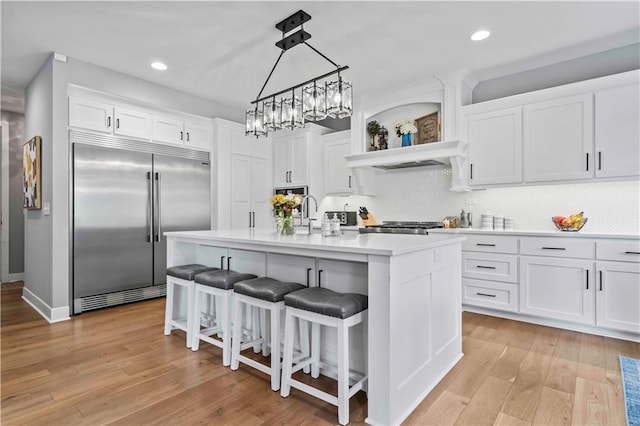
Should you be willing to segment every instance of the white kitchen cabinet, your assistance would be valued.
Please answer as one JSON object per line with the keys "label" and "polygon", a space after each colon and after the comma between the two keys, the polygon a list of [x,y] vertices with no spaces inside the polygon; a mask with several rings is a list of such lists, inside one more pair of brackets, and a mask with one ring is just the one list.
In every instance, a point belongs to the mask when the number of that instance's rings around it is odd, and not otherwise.
{"label": "white kitchen cabinet", "polygon": [[69,126],[107,133],[111,133],[113,124],[113,105],[79,97],[69,96]]}
{"label": "white kitchen cabinet", "polygon": [[523,127],[524,163],[524,182],[558,181],[590,178],[594,176],[593,163],[593,95],[589,93],[583,95],[561,98],[532,104],[524,105]]}
{"label": "white kitchen cabinet", "polygon": [[636,176],[640,175],[640,84],[634,84],[595,92],[595,146],[596,158],[595,177],[613,177]]}
{"label": "white kitchen cabinet", "polygon": [[512,283],[496,282],[477,279],[473,279],[462,277],[462,283],[463,287],[462,294],[462,304],[475,306],[504,311],[517,312],[518,308],[518,285]]}
{"label": "white kitchen cabinet", "polygon": [[466,277],[487,280],[508,282],[515,283],[518,281],[517,270],[517,256],[513,255],[486,253],[479,253],[463,251],[462,256],[462,275]]}
{"label": "white kitchen cabinet", "polygon": [[312,287],[316,286],[316,280],[317,276],[316,267],[316,259],[312,257],[284,255],[268,253],[267,258],[267,276],[279,280],[287,282],[295,282],[306,285],[308,287]]}
{"label": "white kitchen cabinet", "polygon": [[275,136],[273,141],[274,159],[274,184],[276,187],[299,186],[308,184],[307,170],[308,166],[308,143],[305,135],[296,135],[276,140]]}
{"label": "white kitchen cabinet", "polygon": [[151,139],[152,131],[152,118],[151,114],[144,112],[115,106],[114,109],[115,125],[113,131],[116,135],[136,137],[143,139]]}
{"label": "white kitchen cabinet", "polygon": [[596,293],[596,325],[618,330],[640,333],[640,263],[635,263],[596,261],[597,274]]}
{"label": "white kitchen cabinet", "polygon": [[520,256],[520,296],[520,312],[527,314],[560,320],[593,325],[595,321],[595,296],[594,289],[595,283],[594,262],[590,260]]}
{"label": "white kitchen cabinet", "polygon": [[225,247],[221,247],[205,245],[197,245],[196,263],[202,264],[223,269],[229,269],[244,273],[253,274],[259,276],[265,276],[266,270],[266,253],[248,250],[230,249]]}
{"label": "white kitchen cabinet", "polygon": [[154,141],[184,146],[189,148],[211,151],[211,140],[209,127],[205,124],[198,124],[191,122],[181,120],[177,118],[164,116],[153,115],[153,137]]}
{"label": "white kitchen cabinet", "polygon": [[211,135],[210,126],[207,124],[198,124],[191,122],[184,122],[184,145],[190,148],[211,151]]}
{"label": "white kitchen cabinet", "polygon": [[349,194],[353,192],[353,177],[350,168],[347,167],[345,156],[350,153],[350,138],[341,137],[336,140],[330,140],[325,142],[324,149],[324,162],[325,194],[329,195],[342,194]]}
{"label": "white kitchen cabinet", "polygon": [[232,154],[231,159],[231,215],[231,229],[252,228],[265,228],[273,225],[270,201],[271,189],[266,178],[268,174],[268,167],[267,160],[240,155]]}
{"label": "white kitchen cabinet", "polygon": [[504,109],[465,116],[465,127],[468,144],[469,172],[469,182],[471,187],[481,187],[485,185],[517,183],[522,182],[522,107]]}

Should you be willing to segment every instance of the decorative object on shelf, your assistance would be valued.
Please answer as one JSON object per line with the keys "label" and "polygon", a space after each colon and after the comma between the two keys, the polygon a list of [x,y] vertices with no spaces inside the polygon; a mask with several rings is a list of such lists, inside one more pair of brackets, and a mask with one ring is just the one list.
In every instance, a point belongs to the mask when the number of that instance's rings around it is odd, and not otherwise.
{"label": "decorative object on shelf", "polygon": [[417,133],[415,138],[415,144],[425,144],[440,141],[440,131],[441,127],[440,120],[440,112],[438,111],[419,118],[415,119],[415,125],[417,129]]}
{"label": "decorative object on shelf", "polygon": [[[352,84],[342,78],[341,72],[347,70],[349,66],[340,66],[307,42],[312,36],[304,30],[303,24],[312,18],[302,9],[274,25],[282,34],[282,39],[275,43],[281,51],[267,78],[255,100],[250,103],[255,106],[246,111],[245,135],[265,136],[271,131],[276,131],[283,128],[292,129],[304,127],[305,120],[312,121],[322,120],[328,116],[339,119],[351,116],[353,111],[352,106]],[[266,96],[261,96],[284,53],[299,44],[305,44],[312,50],[333,65],[336,69],[304,82]],[[337,80],[329,81],[328,78],[337,73]],[[285,35],[300,26],[297,31],[287,36]],[[284,94],[291,94],[286,98],[276,98]]]}
{"label": "decorative object on shelf", "polygon": [[570,215],[569,217],[565,217],[560,215],[554,216],[552,217],[552,221],[557,228],[562,231],[566,231],[575,232],[579,231],[587,222],[588,218],[584,217],[584,212],[578,212],[580,213]]}
{"label": "decorative object on shelf", "polygon": [[23,203],[23,207],[29,209],[41,209],[41,189],[42,185],[41,178],[41,136],[35,136],[23,145],[23,188],[24,192]]}
{"label": "decorative object on shelf", "polygon": [[290,194],[286,195],[280,194],[276,194],[271,199],[271,203],[273,207],[276,220],[277,231],[283,235],[290,235],[294,234],[293,217],[294,212],[301,206],[302,200],[302,196],[295,194]]}
{"label": "decorative object on shelf", "polygon": [[411,135],[417,132],[417,128],[413,123],[408,120],[404,120],[402,121],[398,121],[395,125],[396,135],[402,139],[402,145],[403,147],[407,146],[411,146]]}
{"label": "decorative object on shelf", "polygon": [[387,129],[383,126],[382,125],[378,133],[378,144],[379,150],[386,150],[388,147],[388,135],[389,133]]}
{"label": "decorative object on shelf", "polygon": [[367,132],[370,138],[370,151],[374,151],[378,149],[378,147],[376,144],[376,138],[381,128],[380,124],[376,121],[374,120],[367,123]]}

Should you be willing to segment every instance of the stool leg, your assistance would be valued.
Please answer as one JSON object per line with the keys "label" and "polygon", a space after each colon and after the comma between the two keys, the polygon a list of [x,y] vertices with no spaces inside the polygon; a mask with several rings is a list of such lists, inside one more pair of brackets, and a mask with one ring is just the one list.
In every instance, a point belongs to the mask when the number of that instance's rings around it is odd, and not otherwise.
{"label": "stool leg", "polygon": [[234,307],[234,317],[233,326],[232,343],[231,366],[231,370],[237,370],[239,366],[239,360],[240,350],[242,339],[242,321],[243,317],[242,308],[242,304],[238,297],[235,297],[233,305]]}
{"label": "stool leg", "polygon": [[[310,357],[309,340],[309,326],[308,322],[300,318],[298,322],[299,331],[300,347],[303,357]],[[310,366],[308,365],[303,368],[303,372],[308,375],[310,371]]]}
{"label": "stool leg", "polygon": [[[229,366],[231,361],[231,344],[232,340],[231,335],[231,303],[232,299],[231,295],[231,291],[226,291],[222,297],[222,303],[221,312],[222,316],[220,320],[216,315],[216,322],[222,321],[223,357],[223,366]],[[221,311],[216,311],[217,315]]]}
{"label": "stool leg", "polygon": [[[266,334],[262,332],[263,328],[261,320],[261,315],[262,309],[255,307],[251,307],[252,317],[252,337],[256,342],[253,347],[254,354],[260,353],[261,349],[263,352],[266,345]],[[258,341],[261,337],[262,341]]]}
{"label": "stool leg", "polygon": [[170,335],[172,327],[170,322],[173,318],[173,309],[174,289],[174,285],[169,277],[167,278],[166,293],[165,320],[164,329],[164,335]]}
{"label": "stool leg", "polygon": [[290,311],[286,310],[283,358],[283,365],[281,389],[281,396],[285,398],[289,396],[291,384],[291,376],[293,352],[294,328],[294,318]]}
{"label": "stool leg", "polygon": [[318,378],[320,369],[320,345],[321,329],[321,325],[315,322],[311,324],[312,329],[311,332],[311,356],[313,361],[311,367],[311,376],[314,378]]}
{"label": "stool leg", "polygon": [[[363,312],[362,327],[363,344],[364,360],[364,375],[368,378],[368,356],[369,352],[368,345],[368,311]],[[363,389],[368,396],[368,379],[363,383]]]}
{"label": "stool leg", "polygon": [[262,355],[266,357],[269,356],[270,352],[268,344],[268,337],[267,318],[265,309],[259,309],[260,333],[262,340]]}
{"label": "stool leg", "polygon": [[197,285],[194,285],[194,295],[193,308],[191,314],[191,319],[192,329],[191,333],[192,337],[191,347],[192,351],[197,351],[199,348],[199,343],[200,341],[199,334],[201,322],[200,316],[201,314],[200,296],[200,292],[197,287]]}
{"label": "stool leg", "polygon": [[187,287],[187,329],[186,346],[190,349],[193,337],[193,327],[191,318],[194,308],[194,303],[193,299],[194,295],[194,284],[192,281]]}
{"label": "stool leg", "polygon": [[[224,300],[221,301],[219,297],[216,297],[212,295],[211,297],[212,301],[212,309],[214,321],[216,326],[220,326],[220,316],[219,316],[222,312],[221,302],[222,303],[224,303]],[[223,336],[222,332],[220,332],[216,335],[221,338],[223,337]],[[224,313],[222,317],[224,320]]]}
{"label": "stool leg", "polygon": [[346,425],[349,421],[349,344],[348,340],[349,334],[349,328],[342,321],[337,328],[338,333],[338,417],[340,425]]}
{"label": "stool leg", "polygon": [[[271,389],[277,392],[280,388],[280,376],[281,372],[280,345],[280,305],[275,304],[271,308],[271,383]],[[279,302],[283,304],[285,302]]]}

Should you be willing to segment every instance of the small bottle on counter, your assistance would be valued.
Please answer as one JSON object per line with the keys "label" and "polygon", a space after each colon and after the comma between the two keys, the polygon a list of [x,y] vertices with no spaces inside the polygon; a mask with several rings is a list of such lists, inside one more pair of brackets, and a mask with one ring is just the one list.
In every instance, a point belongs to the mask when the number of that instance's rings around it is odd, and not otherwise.
{"label": "small bottle on counter", "polygon": [[469,227],[469,223],[467,215],[463,209],[460,215],[460,228],[467,228]]}
{"label": "small bottle on counter", "polygon": [[340,236],[340,219],[338,219],[337,214],[335,212],[333,217],[330,221],[330,232],[332,236]]}
{"label": "small bottle on counter", "polygon": [[330,220],[327,214],[328,213],[325,213],[321,221],[321,235],[324,236],[330,236],[331,234],[330,224]]}

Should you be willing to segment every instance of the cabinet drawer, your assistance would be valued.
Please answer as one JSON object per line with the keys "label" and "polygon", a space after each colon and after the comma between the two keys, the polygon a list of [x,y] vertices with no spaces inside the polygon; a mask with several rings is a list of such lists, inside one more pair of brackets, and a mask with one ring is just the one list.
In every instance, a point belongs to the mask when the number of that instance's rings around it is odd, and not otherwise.
{"label": "cabinet drawer", "polygon": [[465,251],[472,251],[494,253],[503,253],[516,254],[518,246],[518,238],[510,236],[478,235],[473,235],[465,234],[466,240],[463,244],[462,249]]}
{"label": "cabinet drawer", "polygon": [[608,260],[634,262],[640,262],[640,241],[596,241],[596,256],[598,260]]}
{"label": "cabinet drawer", "polygon": [[465,277],[491,280],[504,281],[515,283],[517,282],[517,255],[509,255],[485,253],[462,252],[462,276]]}
{"label": "cabinet drawer", "polygon": [[555,238],[557,237],[547,238],[544,237],[540,238],[533,237],[531,238],[521,238],[520,243],[520,255],[529,255],[576,258],[594,259],[595,247],[594,241],[573,239],[569,238]]}
{"label": "cabinet drawer", "polygon": [[506,311],[517,312],[518,288],[516,284],[496,282],[491,282],[473,279],[462,278],[463,290],[462,303],[464,304],[477,306]]}

